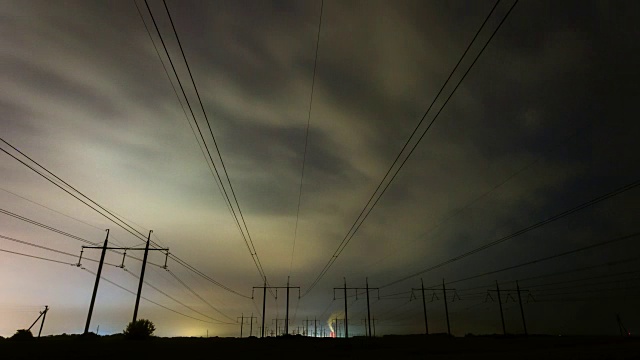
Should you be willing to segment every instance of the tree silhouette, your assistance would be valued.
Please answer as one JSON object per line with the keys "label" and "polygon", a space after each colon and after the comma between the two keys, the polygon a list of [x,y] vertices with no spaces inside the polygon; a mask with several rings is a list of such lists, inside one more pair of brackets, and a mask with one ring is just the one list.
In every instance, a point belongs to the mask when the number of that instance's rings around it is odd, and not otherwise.
{"label": "tree silhouette", "polygon": [[33,340],[34,338],[30,330],[26,329],[20,329],[16,331],[16,332],[11,338],[11,339],[16,340]]}
{"label": "tree silhouette", "polygon": [[130,339],[146,339],[151,337],[156,329],[154,324],[150,320],[144,319],[140,319],[133,322],[133,321],[129,323],[123,332],[125,338]]}

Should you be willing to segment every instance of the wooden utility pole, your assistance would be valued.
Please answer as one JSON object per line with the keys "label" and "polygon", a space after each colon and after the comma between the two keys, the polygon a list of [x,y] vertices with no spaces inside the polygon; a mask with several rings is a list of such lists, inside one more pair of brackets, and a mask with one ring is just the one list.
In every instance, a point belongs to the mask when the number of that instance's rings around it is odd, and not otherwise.
{"label": "wooden utility pole", "polygon": [[421,288],[417,289],[416,288],[412,288],[412,292],[415,291],[420,290],[422,295],[423,310],[425,327],[425,335],[428,335],[429,333],[427,317],[426,305],[425,294],[425,290],[423,280],[421,277]]}
{"label": "wooden utility pole", "polygon": [[109,229],[107,229],[107,235],[103,246],[98,247],[96,246],[82,246],[79,260],[77,266],[81,266],[82,255],[85,249],[101,249],[102,251],[97,273],[95,283],[84,333],[88,333],[92,314],[100,278],[106,250],[124,250],[122,265],[120,267],[124,268],[124,260],[126,257],[126,251],[143,250],[145,251],[143,260],[137,295],[134,309],[133,322],[137,321],[137,315],[144,277],[148,254],[149,251],[165,251],[165,263],[163,268],[167,269],[167,263],[169,252],[169,248],[156,248],[150,249],[149,247],[152,230],[149,231],[149,233],[145,248],[107,247],[108,243]]}
{"label": "wooden utility pole", "polygon": [[252,293],[252,299],[254,298],[253,293],[256,289],[263,289],[263,311],[262,332],[261,336],[264,337],[264,320],[266,317],[266,289],[276,289],[276,294],[275,298],[277,299],[277,289],[286,289],[287,298],[286,303],[286,309],[285,334],[288,334],[289,316],[289,295],[290,291],[289,290],[293,288],[298,289],[299,294],[298,295],[298,300],[300,297],[300,286],[290,286],[289,282],[289,278],[288,276],[287,286],[267,286],[266,279],[263,286],[254,286]]}
{"label": "wooden utility pole", "polygon": [[334,290],[334,301],[335,299],[335,294],[336,290],[343,290],[344,300],[344,308],[345,316],[344,320],[345,328],[345,338],[348,338],[348,323],[347,294],[347,290],[355,290],[356,299],[357,301],[358,290],[365,290],[367,298],[367,310],[369,321],[370,319],[370,307],[369,294],[369,290],[378,290],[378,299],[379,297],[379,288],[370,288],[368,285],[368,278],[366,278],[366,283],[365,287],[347,287],[346,282],[346,278],[344,278],[344,287],[336,287],[332,290]]}
{"label": "wooden utility pole", "polygon": [[[100,261],[98,267],[97,273],[91,300],[87,319],[86,321],[84,333],[88,333],[93,310],[97,293],[100,278],[106,252],[108,244],[109,229],[106,230],[107,234],[102,249]],[[77,265],[80,266],[80,259]],[[81,255],[82,257],[82,250]]]}
{"label": "wooden utility pole", "polygon": [[[516,282],[516,289],[504,289],[501,291],[512,292],[517,292],[518,300],[521,314],[524,332],[525,336],[528,336],[528,333],[526,323],[523,306],[521,294],[521,292],[529,292],[529,290],[520,289],[519,286],[517,279]],[[503,322],[503,326],[504,328],[504,324]],[[531,296],[531,294],[528,295]],[[507,300],[508,302],[508,297]]]}
{"label": "wooden utility pole", "polygon": [[434,291],[434,297],[435,295],[435,291],[442,291],[444,300],[445,310],[447,325],[448,334],[451,335],[450,326],[448,307],[447,296],[447,291],[454,291],[454,295],[453,300],[457,297],[459,298],[455,292],[455,289],[449,289],[445,287],[445,283],[443,278],[442,283],[442,288],[422,288],[425,290]]}
{"label": "wooden utility pole", "polygon": [[309,323],[310,321],[307,316],[306,320],[303,320],[303,323],[305,323],[304,331],[304,335],[307,336],[309,336]]}
{"label": "wooden utility pole", "polygon": [[506,330],[504,318],[503,311],[499,286],[497,280],[496,282],[496,290],[488,290],[489,292],[494,291],[496,291],[499,305],[501,320],[503,332],[503,335],[507,335]]}
{"label": "wooden utility pole", "polygon": [[243,332],[244,318],[243,313],[241,313],[240,322],[241,325],[240,338],[244,337],[243,336]]}
{"label": "wooden utility pole", "polygon": [[257,321],[257,317],[253,316],[253,314],[252,312],[250,319],[249,317],[250,321],[250,338],[252,335],[253,321],[255,318]]}
{"label": "wooden utility pole", "polygon": [[45,304],[45,308],[44,310],[40,312],[39,316],[37,318],[28,329],[30,331],[32,327],[36,324],[38,320],[42,317],[42,321],[40,327],[38,335],[38,338],[40,338],[43,327],[46,317],[46,313],[47,313],[49,308]]}
{"label": "wooden utility pole", "polygon": [[287,320],[285,319],[279,319],[277,318],[272,320],[272,323],[275,322],[276,330],[276,338],[279,335],[278,332],[280,328],[278,324],[279,322],[283,322]]}

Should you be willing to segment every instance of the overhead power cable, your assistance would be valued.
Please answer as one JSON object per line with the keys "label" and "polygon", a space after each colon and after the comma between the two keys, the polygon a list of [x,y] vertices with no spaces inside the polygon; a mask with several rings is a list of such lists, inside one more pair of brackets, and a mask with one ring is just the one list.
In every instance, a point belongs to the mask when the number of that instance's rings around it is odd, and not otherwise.
{"label": "overhead power cable", "polygon": [[215,311],[226,318],[233,322],[235,322],[235,320],[224,313],[214,306],[212,305],[201,296],[197,293],[182,280],[178,278],[176,274],[169,270],[168,269],[168,273],[177,281],[190,292],[199,299],[206,304]]}
{"label": "overhead power cable", "polygon": [[47,261],[57,263],[73,266],[77,265],[74,263],[67,262],[54,259],[37,256],[8,250],[4,249],[0,249],[0,252],[10,253],[11,254],[18,255],[35,259]]}
{"label": "overhead power cable", "polygon": [[[146,297],[141,295],[140,298],[164,309],[185,317],[195,320],[207,323],[215,323],[210,321],[197,318],[183,313],[174,309],[168,307],[149,299]],[[101,280],[105,281],[137,297],[137,293],[126,288],[108,279],[101,275]],[[82,269],[87,272],[95,276],[96,276],[96,273],[87,269]]]}
{"label": "overhead power cable", "polygon": [[552,216],[544,220],[519,230],[513,233],[490,242],[472,250],[440,263],[422,270],[406,276],[379,287],[382,288],[388,287],[399,283],[419,275],[436,269],[467,257],[509,240],[535,229],[565,217],[569,215],[625,192],[631,190],[640,185],[640,180],[638,180],[607,193]]}
{"label": "overhead power cable", "polygon": [[[157,287],[151,284],[147,280],[143,280],[144,284],[152,288],[161,294],[175,302],[200,315],[205,317],[211,320],[224,324],[229,324],[229,323],[209,316],[197,310],[172,296],[161,290]],[[124,269],[128,274],[135,278],[139,280],[140,278],[139,276],[125,269]]]}
{"label": "overhead power cable", "polygon": [[94,205],[111,216],[111,217],[108,216],[88,203],[69,191],[59,184],[4,149],[0,148],[4,152],[32,170],[47,180],[72,196],[120,227],[134,236],[143,241],[146,241],[145,235],[141,233],[136,229],[128,224],[108,210],[93,200],[59,177],[39,163],[2,138],[0,136],[0,140],[4,143],[50,175]]}
{"label": "overhead power cable", "polygon": [[[1,147],[0,150],[30,169],[51,183],[64,191],[92,209],[115,224],[139,239],[143,241],[147,240],[139,231],[108,211],[98,204],[57,176],[43,166],[0,137],[0,140],[45,171],[50,174],[73,190],[98,207],[117,219],[117,221],[106,215],[98,209],[79,197],[38,170]],[[213,280],[182,260],[178,261],[184,266],[188,265],[188,268],[210,281]],[[221,286],[225,289],[242,296],[245,296],[224,286],[218,282],[212,281],[217,285]],[[128,257],[138,260],[141,259],[128,255]],[[151,242],[154,246],[158,246],[152,240]],[[178,259],[174,254],[171,258]],[[153,265],[160,266],[150,262],[148,263]],[[122,224],[126,225],[127,227],[123,226]],[[138,233],[132,232],[132,230]]]}
{"label": "overhead power cable", "polygon": [[494,274],[519,268],[561,257],[572,254],[599,247],[634,238],[640,236],[640,232],[636,232],[628,235],[622,236],[588,245],[568,251],[561,252],[553,255],[540,258],[515,265],[495,270],[490,271],[475,275],[453,281],[450,281],[445,284],[452,284],[470,280],[485,276]]}
{"label": "overhead power cable", "polygon": [[[145,0],[145,4],[155,28],[157,34],[160,40],[175,77],[177,81],[190,112],[207,153],[215,172],[219,179],[222,186],[223,196],[231,209],[233,217],[240,231],[242,237],[255,265],[260,275],[261,279],[266,280],[266,275],[263,270],[251,241],[249,234],[245,234],[240,223],[242,216],[240,211],[240,218],[236,214],[229,195],[222,181],[222,178],[216,166],[204,136],[196,118],[195,114],[187,96],[174,64],[158,26],[147,0]],[[168,9],[165,2],[164,5],[170,20],[187,68],[191,77],[198,99],[201,100],[194,82],[180,42]],[[202,109],[208,124],[209,123],[203,106],[201,102]],[[223,164],[223,168],[226,174],[226,169],[220,155],[221,164]],[[214,137],[213,139],[217,150],[217,144]],[[232,195],[234,190],[231,187]],[[214,135],[211,130],[212,137]]]}
{"label": "overhead power cable", "polygon": [[323,11],[324,0],[321,0],[321,3],[319,19],[314,59],[314,63],[312,79],[307,120],[305,136],[305,141],[300,181],[297,206],[295,227],[294,228],[294,233],[292,251],[289,275],[291,274],[295,252],[295,247],[298,229],[299,218],[304,176],[308,145],[310,123],[312,108],[315,83],[318,55],[320,37]]}
{"label": "overhead power cable", "polygon": [[[418,123],[391,165],[362,210],[330,259],[313,282],[307,289],[303,296],[309,293],[317,284],[327,272],[359,229],[378,202],[412,154],[445,107],[469,72],[473,68],[477,61],[518,2],[517,0],[513,4],[509,9],[491,35],[477,54],[475,58],[441,106],[439,110],[429,123],[411,149],[397,168],[384,187],[382,186],[389,176],[403,154],[405,150],[414,137],[429,113],[463,60],[499,4],[500,0],[496,2],[460,58],[419,122]],[[382,191],[378,192],[382,187]]]}

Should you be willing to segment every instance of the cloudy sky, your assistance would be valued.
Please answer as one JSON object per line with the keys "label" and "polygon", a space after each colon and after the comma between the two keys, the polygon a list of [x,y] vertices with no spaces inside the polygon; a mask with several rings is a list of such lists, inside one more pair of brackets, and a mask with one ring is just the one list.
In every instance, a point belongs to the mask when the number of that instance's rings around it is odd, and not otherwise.
{"label": "cloudy sky", "polygon": [[[640,152],[637,143],[639,5],[635,2],[541,1],[522,0],[517,4],[443,109],[445,101],[514,2],[502,0],[400,158],[401,163],[418,145],[356,233],[349,231],[393,162],[492,8],[494,1],[324,1],[319,35],[321,1],[166,1],[211,128],[210,132],[162,1],[149,0],[149,6],[195,116],[193,120],[144,0],[118,1],[4,1],[0,1],[0,209],[0,336],[31,325],[46,304],[50,307],[42,334],[82,333],[87,316],[100,250],[85,249],[81,266],[75,266],[84,240],[101,245],[109,228],[111,246],[140,248],[145,243],[9,155],[35,167],[19,150],[145,235],[152,229],[152,239],[208,279],[177,262],[155,251],[150,252],[138,318],[152,319],[160,336],[239,336],[238,316],[257,316],[254,335],[262,312],[261,271],[271,286],[300,286],[290,292],[291,329],[297,330],[305,319],[318,319],[318,327],[343,314],[344,296],[333,287],[373,287],[370,303],[378,334],[420,333],[424,328],[420,292],[410,293],[423,280],[426,288],[447,284],[451,326],[453,334],[501,332],[498,304],[485,294],[497,282],[508,291],[520,280],[529,333],[618,333],[617,313],[629,329],[639,329],[638,282]],[[90,329],[105,334],[120,332],[132,318],[141,262],[123,256],[107,253]],[[442,291],[426,290],[430,332],[447,332]],[[364,334],[365,291],[348,291],[350,335]],[[215,144],[220,152],[252,242],[247,246],[244,222],[241,233],[215,176],[222,173],[224,190],[232,196]],[[516,292],[502,292],[507,332],[523,332]],[[267,295],[265,325],[275,331],[275,319],[285,318],[286,290]],[[525,233],[518,232],[595,199],[588,206]],[[523,264],[589,246],[594,247],[527,265]],[[203,145],[210,150],[216,169],[211,165]],[[349,244],[333,258],[344,238]],[[423,138],[417,140],[442,108]],[[517,265],[511,270],[479,275]],[[234,197],[231,208],[240,216]],[[141,258],[141,250],[126,253]]]}

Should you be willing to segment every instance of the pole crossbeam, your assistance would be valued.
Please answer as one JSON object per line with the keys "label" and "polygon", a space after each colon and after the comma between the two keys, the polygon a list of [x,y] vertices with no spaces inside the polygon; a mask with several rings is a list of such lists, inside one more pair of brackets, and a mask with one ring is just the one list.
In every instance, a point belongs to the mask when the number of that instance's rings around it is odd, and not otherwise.
{"label": "pole crossbeam", "polygon": [[[512,292],[517,292],[518,299],[522,320],[524,332],[525,336],[528,336],[528,332],[527,328],[522,301],[521,293],[526,292],[530,293],[530,290],[526,289],[520,289],[519,285],[516,279],[516,289],[504,289],[500,290],[498,286],[498,282],[496,281],[496,290],[490,289],[488,291],[489,293],[493,291],[497,292],[498,300],[500,307],[503,331],[504,335],[506,335],[506,332],[503,312],[501,299],[500,295],[500,291],[509,293]],[[507,302],[511,294],[508,294]]]}
{"label": "pole crossbeam", "polygon": [[446,288],[444,280],[443,278],[442,284],[442,288],[424,288],[423,282],[421,288],[417,289],[412,288],[412,292],[415,290],[421,290],[423,299],[423,305],[425,322],[426,334],[428,334],[427,318],[426,313],[426,305],[425,301],[424,292],[426,290],[430,291],[434,291],[434,297],[435,295],[435,291],[442,291],[443,295],[447,325],[448,334],[451,335],[448,307],[447,295],[447,291],[454,291],[453,301],[455,301],[456,297],[460,298],[459,297],[456,292],[456,288]]}
{"label": "pole crossbeam", "polygon": [[[347,287],[346,278],[342,278],[344,279],[344,287],[337,287],[333,288],[334,296],[334,300],[336,299],[335,294],[336,290],[343,290],[344,294],[344,306],[345,316],[344,320],[345,328],[345,338],[349,338],[348,327],[348,319],[347,290],[355,290],[355,295],[357,301],[358,298],[358,290],[366,290],[367,306],[368,317],[370,321],[370,313],[369,290],[376,290],[378,293],[378,299],[380,298],[379,293],[379,288],[372,288],[368,286],[368,277],[366,280],[366,287]],[[369,324],[369,334],[371,334],[371,327]]]}
{"label": "pole crossbeam", "polygon": [[287,286],[267,286],[266,280],[263,286],[254,286],[252,292],[252,300],[254,297],[254,293],[255,289],[263,289],[263,303],[262,324],[261,337],[265,336],[266,300],[266,293],[267,289],[276,289],[276,300],[277,298],[277,289],[286,289],[286,312],[285,331],[285,335],[289,335],[289,295],[290,289],[298,289],[298,299],[300,299],[300,286],[290,286],[288,277]]}
{"label": "pole crossbeam", "polygon": [[145,248],[134,248],[112,247],[108,246],[109,229],[106,229],[107,234],[103,246],[82,246],[80,255],[77,266],[81,267],[82,256],[85,249],[101,249],[101,257],[99,263],[95,282],[86,323],[84,333],[88,333],[91,319],[96,297],[102,269],[104,262],[105,255],[107,250],[125,250],[123,257],[121,268],[124,268],[124,263],[126,256],[126,251],[144,250],[144,254],[136,299],[133,317],[133,322],[136,322],[143,283],[148,254],[149,251],[164,251],[166,255],[164,269],[166,269],[169,252],[169,248],[149,248],[152,230],[150,230],[146,243]]}

